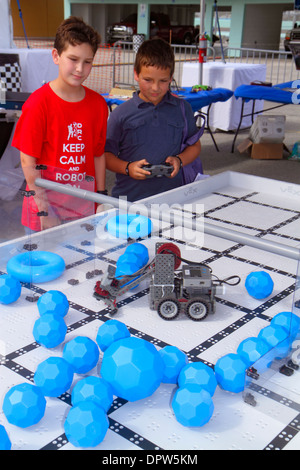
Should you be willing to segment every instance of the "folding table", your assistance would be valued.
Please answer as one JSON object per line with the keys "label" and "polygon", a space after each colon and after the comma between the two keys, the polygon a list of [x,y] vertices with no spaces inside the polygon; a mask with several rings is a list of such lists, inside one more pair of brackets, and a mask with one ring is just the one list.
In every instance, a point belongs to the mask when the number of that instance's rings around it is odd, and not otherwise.
{"label": "folding table", "polygon": [[[299,104],[300,101],[297,96],[297,83],[299,86],[300,81],[291,81],[273,86],[253,85],[240,85],[234,92],[235,99],[242,98],[242,104],[239,124],[238,126],[233,141],[231,150],[233,153],[236,139],[241,127],[243,119],[250,116],[253,124],[254,120],[254,115],[266,111],[290,104]],[[255,111],[256,100],[264,100],[281,104],[273,105],[266,109],[261,109]],[[250,113],[245,113],[245,103],[249,102],[252,101],[252,109]]]}

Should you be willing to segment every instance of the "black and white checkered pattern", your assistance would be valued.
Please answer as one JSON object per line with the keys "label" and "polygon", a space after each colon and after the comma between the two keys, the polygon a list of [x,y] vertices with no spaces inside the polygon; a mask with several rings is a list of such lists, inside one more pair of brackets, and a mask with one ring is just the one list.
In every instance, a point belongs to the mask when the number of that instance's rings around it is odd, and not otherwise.
{"label": "black and white checkered pattern", "polygon": [[22,91],[21,82],[21,68],[19,62],[19,56],[16,54],[0,54],[0,79],[5,85],[6,90],[9,91],[19,92]]}

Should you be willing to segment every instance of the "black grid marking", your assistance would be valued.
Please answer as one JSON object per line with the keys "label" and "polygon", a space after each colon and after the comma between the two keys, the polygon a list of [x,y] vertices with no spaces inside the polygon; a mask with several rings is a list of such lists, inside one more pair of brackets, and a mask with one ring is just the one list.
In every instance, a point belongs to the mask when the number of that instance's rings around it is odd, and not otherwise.
{"label": "black grid marking", "polygon": [[[214,192],[213,194],[225,197],[230,197],[234,199],[226,204],[217,207],[205,212],[205,217],[209,219],[210,218],[215,221],[229,224],[237,227],[244,228],[254,231],[256,231],[259,233],[255,237],[262,237],[268,234],[273,234],[279,237],[286,239],[294,240],[300,242],[300,238],[277,233],[276,230],[277,230],[299,219],[300,219],[300,211],[284,208],[279,208],[278,206],[274,206],[270,204],[249,200],[249,198],[260,193],[254,192],[239,198],[233,196],[229,196],[218,192]],[[274,226],[264,230],[251,226],[214,217],[209,216],[219,210],[241,202],[241,201],[246,202],[259,206],[266,207],[279,210],[280,211],[289,212],[294,215],[288,219]]]}
{"label": "black grid marking", "polygon": [[272,440],[264,450],[283,450],[294,437],[299,433],[300,429],[300,413],[296,418],[287,425],[276,438]]}

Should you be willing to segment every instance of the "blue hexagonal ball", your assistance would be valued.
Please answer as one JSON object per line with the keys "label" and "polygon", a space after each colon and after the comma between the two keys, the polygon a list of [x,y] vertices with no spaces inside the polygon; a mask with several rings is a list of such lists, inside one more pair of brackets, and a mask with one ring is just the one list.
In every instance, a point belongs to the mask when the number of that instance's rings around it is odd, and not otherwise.
{"label": "blue hexagonal ball", "polygon": [[140,257],[134,253],[126,253],[126,250],[125,253],[121,255],[120,256],[117,261],[116,268],[116,273],[120,267],[124,264],[127,265],[127,264],[132,265],[135,267],[134,273],[136,271],[142,266]]}
{"label": "blue hexagonal ball", "polygon": [[21,293],[21,285],[20,281],[8,274],[4,274],[0,276],[0,303],[5,304],[9,304],[14,302],[20,297]]}
{"label": "blue hexagonal ball", "polygon": [[248,367],[252,365],[269,351],[270,347],[267,342],[261,339],[254,337],[250,337],[242,341],[237,349],[237,354],[241,357]]}
{"label": "blue hexagonal ball", "polygon": [[181,388],[190,383],[198,385],[205,390],[212,396],[214,395],[217,385],[217,381],[215,375],[214,370],[205,364],[201,362],[194,362],[196,363],[191,363],[185,366],[181,371],[178,378],[178,384]]}
{"label": "blue hexagonal ball", "polygon": [[258,339],[263,340],[268,344],[270,348],[274,348],[274,347],[278,346],[278,344],[286,340],[289,336],[287,330],[280,326],[277,326],[273,324],[271,324],[266,327],[260,330],[259,334],[257,335]]}
{"label": "blue hexagonal ball", "polygon": [[43,315],[37,319],[34,325],[33,331],[33,335],[37,343],[38,343],[47,348],[53,348],[57,346],[64,341],[67,331],[67,327],[64,320],[61,316],[49,313]]}
{"label": "blue hexagonal ball", "polygon": [[285,340],[279,343],[274,349],[274,358],[277,360],[283,359],[288,357],[289,353],[291,352],[292,346],[293,341],[292,341],[290,336],[288,336]]}
{"label": "blue hexagonal ball", "polygon": [[81,447],[85,448],[94,447],[101,443],[105,437],[109,426],[109,422],[105,412],[101,407],[91,401],[83,401],[70,409],[64,424],[64,428],[66,436],[70,443],[77,447]]}
{"label": "blue hexagonal ball", "polygon": [[79,374],[83,374],[89,371],[94,368],[97,364],[99,357],[99,350],[97,344],[92,340],[89,337],[79,336],[69,341],[64,347],[63,352],[63,358],[73,367],[75,372]]}
{"label": "blue hexagonal ball", "polygon": [[178,422],[185,426],[194,427],[200,427],[206,424],[212,417],[214,410],[214,405],[210,394],[198,385],[190,383],[188,383],[183,387],[177,389],[172,400],[172,408]]}
{"label": "blue hexagonal ball", "polygon": [[26,383],[22,383],[11,388],[4,397],[3,406],[3,411],[9,423],[24,428],[31,426],[39,422],[44,415],[46,407],[46,400],[40,388],[32,384]]}
{"label": "blue hexagonal ball", "polygon": [[152,395],[159,386],[162,380],[164,369],[163,362],[160,355],[154,346],[150,343],[142,339],[134,337],[129,337],[115,342],[104,352],[101,369],[101,374],[104,379],[111,384],[114,394],[129,401],[135,401]]}
{"label": "blue hexagonal ball", "polygon": [[50,290],[42,295],[38,300],[37,304],[40,315],[47,314],[45,313],[50,313],[59,315],[63,317],[68,313],[69,307],[69,303],[67,298],[65,294],[57,290]]}
{"label": "blue hexagonal ball", "polygon": [[284,311],[279,313],[273,317],[270,324],[274,326],[280,326],[285,329],[286,329],[292,339],[295,339],[298,334],[300,331],[300,318],[296,315],[291,312],[287,311]]}
{"label": "blue hexagonal ball", "polygon": [[107,412],[111,405],[113,401],[113,393],[110,384],[100,377],[90,376],[79,381],[74,387],[72,391],[71,397],[72,405],[74,406],[83,401],[90,400],[96,404],[100,406]]}
{"label": "blue hexagonal ball", "polygon": [[[138,262],[138,258],[135,256],[129,256],[130,259],[125,259],[121,257],[127,256],[124,253],[119,259],[116,268],[115,277],[118,278],[122,279],[122,276],[129,275],[131,275],[137,272],[140,268]],[[134,279],[133,277],[132,280]]]}
{"label": "blue hexagonal ball", "polygon": [[162,380],[163,383],[172,383],[176,384],[178,379],[179,374],[183,367],[187,365],[188,361],[187,355],[181,351],[181,350],[174,346],[168,345],[161,349],[159,353],[163,361],[164,367],[164,372]]}
{"label": "blue hexagonal ball", "polygon": [[125,338],[130,337],[130,333],[128,329],[125,324],[115,319],[111,319],[99,327],[96,339],[96,341],[99,347],[103,352],[114,342],[121,339]]}
{"label": "blue hexagonal ball", "polygon": [[131,254],[135,254],[139,259],[139,266],[141,267],[145,265],[149,260],[149,254],[148,250],[145,245],[136,242],[131,244],[126,248],[125,253],[129,255]]}
{"label": "blue hexagonal ball", "polygon": [[245,382],[245,374],[247,366],[246,364],[239,355],[233,353],[229,353],[218,360],[215,366],[215,375],[218,383],[220,387],[224,390],[229,391],[234,393],[238,393],[244,390]]}
{"label": "blue hexagonal ball", "polygon": [[245,282],[245,286],[247,291],[250,295],[256,299],[263,299],[269,296],[273,292],[274,283],[269,273],[262,271],[256,271],[258,272],[253,272],[248,275]]}
{"label": "blue hexagonal ball", "polygon": [[11,442],[6,430],[4,427],[5,426],[0,425],[0,450],[11,450]]}
{"label": "blue hexagonal ball", "polygon": [[73,369],[67,361],[60,357],[50,357],[39,364],[34,375],[34,379],[35,383],[40,389],[45,396],[54,397],[58,397],[67,391],[71,386],[73,379]]}

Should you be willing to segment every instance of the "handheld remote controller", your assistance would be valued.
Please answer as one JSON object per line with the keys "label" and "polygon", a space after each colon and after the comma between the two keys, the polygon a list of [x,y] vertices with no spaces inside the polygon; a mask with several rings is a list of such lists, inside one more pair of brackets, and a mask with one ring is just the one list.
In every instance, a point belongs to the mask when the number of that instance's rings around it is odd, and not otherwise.
{"label": "handheld remote controller", "polygon": [[146,178],[149,178],[166,176],[170,175],[173,171],[174,167],[169,163],[164,163],[156,165],[148,164],[149,165],[145,165],[141,168],[143,169],[150,172],[151,174],[146,176]]}

